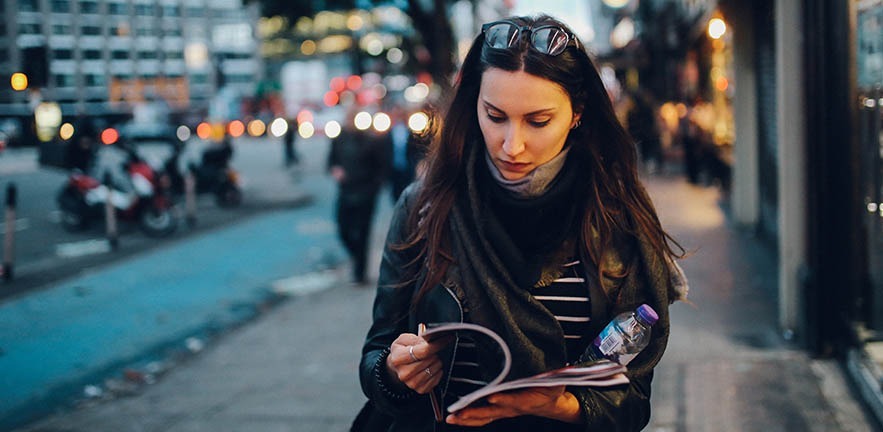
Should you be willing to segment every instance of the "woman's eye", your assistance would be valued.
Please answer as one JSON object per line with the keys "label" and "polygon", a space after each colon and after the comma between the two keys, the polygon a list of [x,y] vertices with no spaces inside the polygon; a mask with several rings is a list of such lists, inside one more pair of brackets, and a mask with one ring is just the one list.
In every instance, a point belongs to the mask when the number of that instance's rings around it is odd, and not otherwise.
{"label": "woman's eye", "polygon": [[549,124],[550,120],[536,121],[532,120],[528,122],[531,126],[536,127],[538,128],[543,127]]}
{"label": "woman's eye", "polygon": [[505,121],[505,117],[494,115],[488,112],[487,117],[490,121],[491,121],[495,123],[501,123]]}

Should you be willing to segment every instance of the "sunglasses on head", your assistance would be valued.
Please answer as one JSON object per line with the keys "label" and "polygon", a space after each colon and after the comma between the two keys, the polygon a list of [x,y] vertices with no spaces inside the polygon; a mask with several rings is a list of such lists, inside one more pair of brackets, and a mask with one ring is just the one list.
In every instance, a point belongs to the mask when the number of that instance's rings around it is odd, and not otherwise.
{"label": "sunglasses on head", "polygon": [[533,28],[526,26],[520,26],[513,22],[504,20],[483,24],[481,30],[484,35],[487,46],[496,49],[508,49],[518,46],[523,35],[527,35],[530,46],[538,52],[552,56],[556,56],[563,52],[571,43],[578,48],[579,44],[577,37],[558,26],[552,25],[544,25]]}

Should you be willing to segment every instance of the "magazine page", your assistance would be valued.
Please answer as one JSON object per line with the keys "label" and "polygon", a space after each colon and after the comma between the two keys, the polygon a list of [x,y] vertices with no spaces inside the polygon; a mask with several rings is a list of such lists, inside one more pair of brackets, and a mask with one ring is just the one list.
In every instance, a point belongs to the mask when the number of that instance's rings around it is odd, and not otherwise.
{"label": "magazine page", "polygon": [[508,374],[511,367],[511,353],[507,344],[500,336],[491,330],[479,325],[468,323],[442,323],[427,325],[421,334],[428,342],[461,331],[474,331],[487,336],[497,344],[504,358],[501,372],[485,386],[464,396],[448,407],[447,411],[452,413],[460,410],[486,396],[499,392],[531,387],[574,386],[583,386],[602,387],[626,384],[630,381],[624,374],[626,368],[620,364],[607,360],[603,360],[584,366],[569,366],[545,372],[529,377],[503,382]]}
{"label": "magazine page", "polygon": [[603,387],[626,384],[630,381],[623,373],[627,370],[624,366],[606,360],[602,360],[590,366],[583,367],[571,366],[516,380],[494,384],[490,384],[464,396],[448,407],[448,411],[452,413],[461,410],[482,398],[495,393],[531,387],[576,386]]}

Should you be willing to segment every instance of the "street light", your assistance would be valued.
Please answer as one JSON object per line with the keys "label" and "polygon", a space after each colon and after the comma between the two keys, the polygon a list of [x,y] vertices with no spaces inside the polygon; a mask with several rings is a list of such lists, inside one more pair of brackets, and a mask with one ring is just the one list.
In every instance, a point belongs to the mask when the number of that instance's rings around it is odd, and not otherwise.
{"label": "street light", "polygon": [[719,18],[714,18],[709,21],[708,28],[708,34],[711,38],[716,40],[721,38],[726,32],[727,28],[726,24],[724,20]]}
{"label": "street light", "polygon": [[17,72],[12,74],[10,81],[11,83],[11,87],[16,91],[25,91],[28,87],[28,79],[25,73]]}

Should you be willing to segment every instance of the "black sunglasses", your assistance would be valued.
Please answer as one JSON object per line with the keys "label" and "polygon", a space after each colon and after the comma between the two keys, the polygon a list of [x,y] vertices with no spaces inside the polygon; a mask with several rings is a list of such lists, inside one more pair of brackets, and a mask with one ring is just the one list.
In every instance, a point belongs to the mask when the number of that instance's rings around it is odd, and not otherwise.
{"label": "black sunglasses", "polygon": [[521,39],[522,34],[528,35],[531,48],[541,53],[553,56],[557,56],[565,50],[567,46],[572,45],[579,47],[578,39],[572,34],[560,27],[552,25],[544,25],[533,28],[526,26],[520,26],[511,21],[504,20],[487,23],[482,25],[481,30],[485,37],[485,41],[488,47],[496,49],[507,49],[517,46]]}

